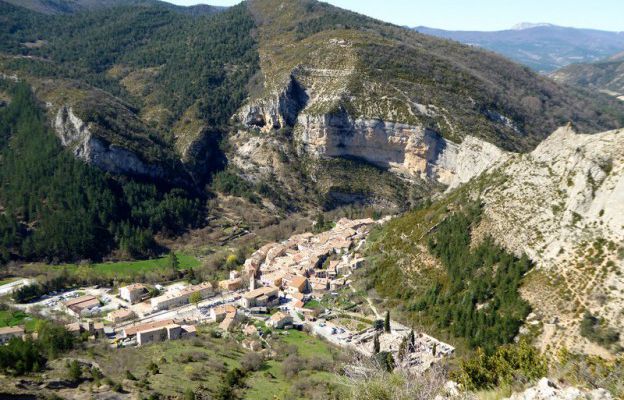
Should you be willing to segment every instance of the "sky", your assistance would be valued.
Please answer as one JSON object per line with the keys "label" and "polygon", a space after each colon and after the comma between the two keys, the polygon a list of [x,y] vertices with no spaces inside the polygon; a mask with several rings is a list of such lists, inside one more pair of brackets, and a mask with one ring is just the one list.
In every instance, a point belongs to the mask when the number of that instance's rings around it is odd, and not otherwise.
{"label": "sky", "polygon": [[[557,25],[584,28],[590,28],[614,31],[624,31],[624,0],[328,0],[329,3],[399,25],[414,26],[425,26],[453,30],[483,30],[487,31],[507,29],[518,23],[524,22],[539,23],[552,23]],[[166,0],[179,5],[192,5],[200,3],[227,6],[238,4],[240,0]]]}

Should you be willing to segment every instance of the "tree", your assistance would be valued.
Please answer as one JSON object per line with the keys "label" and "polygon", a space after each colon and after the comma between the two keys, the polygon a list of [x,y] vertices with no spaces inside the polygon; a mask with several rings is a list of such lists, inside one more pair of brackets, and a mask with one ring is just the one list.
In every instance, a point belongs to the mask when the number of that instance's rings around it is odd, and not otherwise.
{"label": "tree", "polygon": [[437,353],[437,344],[438,343],[434,342],[432,348],[432,355],[435,357]]}
{"label": "tree", "polygon": [[380,352],[380,345],[379,338],[379,334],[375,334],[373,344],[373,353],[376,354]]}
{"label": "tree", "polygon": [[390,331],[391,333],[390,318],[390,314],[389,310],[387,311],[386,312],[384,322],[384,331],[389,333]]}
{"label": "tree", "polygon": [[260,353],[250,352],[245,354],[241,362],[241,368],[245,371],[258,371],[262,366],[264,362],[264,357]]}
{"label": "tree", "polygon": [[159,369],[158,365],[154,362],[153,361],[148,365],[147,370],[153,375],[159,374]]}
{"label": "tree", "polygon": [[171,269],[173,273],[177,273],[177,271],[179,267],[179,261],[175,253],[174,252],[170,252],[167,258],[167,266]]}
{"label": "tree", "polygon": [[184,393],[184,400],[195,400],[196,397],[195,394],[192,389],[188,388],[190,389],[186,389],[186,390]]}
{"label": "tree", "polygon": [[412,329],[409,335],[409,339],[410,349],[412,352],[415,346],[415,337],[414,330]]}
{"label": "tree", "polygon": [[68,378],[73,382],[78,382],[82,377],[82,371],[81,367],[77,361],[73,360],[67,365],[68,371]]}
{"label": "tree", "polygon": [[384,329],[384,321],[379,319],[373,321],[373,328],[378,331]]}
{"label": "tree", "polygon": [[198,307],[199,302],[201,302],[202,298],[201,293],[196,291],[197,292],[193,292],[190,296],[189,301],[197,307]]}
{"label": "tree", "polygon": [[399,362],[403,361],[408,351],[409,343],[409,336],[407,336],[403,338],[399,347],[397,356]]}
{"label": "tree", "polygon": [[195,272],[193,268],[191,268],[188,270],[187,279],[189,283],[193,284],[197,283],[197,278]]}

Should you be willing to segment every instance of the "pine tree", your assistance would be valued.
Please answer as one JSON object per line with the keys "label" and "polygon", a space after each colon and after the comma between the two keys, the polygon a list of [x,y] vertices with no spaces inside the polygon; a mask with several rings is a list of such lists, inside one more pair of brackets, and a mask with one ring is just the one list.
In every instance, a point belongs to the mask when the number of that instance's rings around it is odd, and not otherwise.
{"label": "pine tree", "polygon": [[173,271],[171,272],[177,273],[177,271],[179,267],[179,261],[175,253],[174,252],[170,252],[168,256],[167,261],[168,267]]}
{"label": "pine tree", "polygon": [[387,311],[386,312],[384,323],[384,331],[389,333],[390,331],[391,333],[390,318],[390,313],[391,312]]}
{"label": "pine tree", "polygon": [[404,337],[402,340],[400,345],[398,351],[397,357],[399,362],[402,362],[406,356],[409,344],[409,337]]}
{"label": "pine tree", "polygon": [[377,333],[374,337],[373,348],[373,352],[374,354],[378,354],[380,351],[380,347],[379,336]]}

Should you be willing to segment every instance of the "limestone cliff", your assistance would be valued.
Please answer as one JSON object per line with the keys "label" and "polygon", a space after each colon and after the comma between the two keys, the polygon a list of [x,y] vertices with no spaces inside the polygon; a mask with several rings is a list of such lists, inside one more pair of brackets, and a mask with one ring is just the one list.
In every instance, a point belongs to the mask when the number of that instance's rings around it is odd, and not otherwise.
{"label": "limestone cliff", "polygon": [[139,156],[126,148],[109,143],[102,139],[94,136],[89,126],[76,115],[71,107],[62,106],[58,111],[54,122],[54,126],[63,146],[70,148],[73,154],[78,158],[105,171],[117,174],[122,174],[146,176],[152,178],[164,178],[165,172],[161,166],[147,163],[139,158]]}
{"label": "limestone cliff", "polygon": [[480,197],[484,205],[484,216],[478,231],[491,236],[508,249],[518,253],[526,253],[536,264],[536,268],[526,279],[523,294],[532,304],[543,329],[539,344],[555,348],[563,346],[585,352],[608,356],[608,350],[580,336],[579,323],[586,310],[605,319],[607,326],[620,331],[624,328],[624,321],[621,316],[624,308],[624,131],[618,130],[591,135],[577,134],[571,126],[558,130],[529,154],[512,156],[501,166],[489,170]]}

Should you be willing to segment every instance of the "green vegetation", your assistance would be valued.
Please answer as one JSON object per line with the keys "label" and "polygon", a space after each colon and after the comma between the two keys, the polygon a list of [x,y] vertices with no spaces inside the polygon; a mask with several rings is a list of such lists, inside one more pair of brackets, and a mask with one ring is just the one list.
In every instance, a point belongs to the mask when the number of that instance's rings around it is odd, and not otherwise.
{"label": "green vegetation", "polygon": [[528,303],[519,296],[518,291],[521,279],[531,266],[529,259],[525,255],[519,260],[498,246],[489,238],[471,249],[471,226],[478,222],[480,211],[479,207],[470,207],[463,213],[456,213],[445,220],[429,238],[429,248],[432,254],[439,258],[446,269],[447,277],[434,283],[426,294],[413,303],[415,311],[424,311],[431,315],[438,327],[448,329],[456,336],[467,338],[469,343],[473,348],[482,347],[491,353],[498,346],[509,342],[515,337],[522,322],[530,310]]}
{"label": "green vegetation", "polygon": [[[201,118],[212,126],[224,126],[245,98],[246,84],[258,67],[258,57],[251,31],[255,25],[244,5],[232,7],[217,16],[205,15],[198,16],[184,15],[174,11],[164,5],[151,7],[131,6],[116,7],[71,15],[49,16],[31,13],[2,2],[0,12],[11,23],[0,32],[4,37],[0,50],[11,53],[26,53],[48,59],[48,63],[30,63],[25,67],[32,74],[78,79],[130,100],[139,100],[131,97],[117,80],[106,73],[114,65],[122,65],[127,69],[143,70],[149,68],[159,68],[150,93],[158,103],[169,110],[173,121],[197,101]],[[39,48],[25,48],[21,43],[37,39],[46,40],[46,45]]]}
{"label": "green vegetation", "polygon": [[58,326],[49,323],[41,322],[37,328],[37,340],[30,339],[14,338],[10,340],[8,344],[4,346],[0,346],[0,371],[16,375],[20,375],[31,372],[39,372],[44,369],[48,360],[56,357],[61,353],[70,350],[73,346],[74,337],[66,331],[64,327]]}
{"label": "green vegetation", "polygon": [[469,390],[488,389],[516,383],[524,383],[534,381],[547,375],[548,371],[547,359],[536,349],[524,340],[517,344],[505,345],[500,347],[491,355],[487,355],[482,351],[477,351],[475,355],[460,362],[459,370],[455,372],[453,379],[462,384]]}
{"label": "green vegetation", "polygon": [[260,199],[256,194],[253,185],[232,171],[226,170],[215,174],[213,181],[213,186],[215,190],[224,194],[245,198],[253,203],[259,203]]}
{"label": "green vegetation", "polygon": [[562,348],[555,359],[551,360],[551,376],[560,380],[563,380],[575,386],[597,387],[606,389],[617,399],[624,397],[624,357],[621,355],[614,360],[606,360],[600,357],[574,353]]}
{"label": "green vegetation", "polygon": [[[247,351],[234,339],[235,333],[227,337],[213,337],[211,326],[199,328],[197,337],[192,339],[162,342],[136,348],[122,348],[111,351],[105,343],[85,344],[86,349],[80,348],[71,353],[70,357],[91,359],[102,367],[102,375],[115,382],[121,382],[129,376],[136,377],[130,385],[139,388],[144,399],[150,396],[171,397],[182,396],[191,390],[197,398],[247,398],[273,400],[275,395],[280,398],[330,398],[341,389],[341,379],[333,373],[343,363],[339,351],[319,339],[298,331],[289,331],[285,334],[272,333],[267,339],[276,353],[275,358],[266,358],[268,354]],[[66,367],[61,365],[62,373],[66,375]]]}
{"label": "green vegetation", "polygon": [[140,282],[159,282],[181,278],[185,274],[192,274],[193,268],[200,266],[200,262],[195,257],[183,254],[179,254],[175,256],[178,261],[176,269],[172,269],[171,256],[148,260],[121,262],[112,262],[80,265],[72,264],[52,266],[48,265],[33,265],[29,267],[41,273],[45,273],[48,278],[39,283],[23,286],[13,292],[13,298],[20,303],[32,301],[47,293],[54,291],[61,291],[76,286],[92,284],[104,284]]}
{"label": "green vegetation", "polygon": [[[0,199],[7,211],[0,218],[0,263],[13,259],[59,261],[96,260],[118,249],[128,258],[150,258],[161,251],[152,239],[157,232],[172,237],[203,223],[202,191],[196,189],[175,154],[171,128],[191,106],[203,125],[211,129],[210,149],[199,150],[212,153],[193,179],[202,187],[204,175],[218,167],[220,158],[217,143],[231,116],[246,98],[246,84],[258,67],[258,56],[252,31],[254,24],[244,5],[229,8],[217,18],[206,15],[193,16],[178,12],[165,5],[111,7],[84,13],[54,16],[35,13],[1,2],[2,21],[0,50],[5,54],[28,54],[31,58],[1,57],[2,71],[15,71],[29,83],[37,84],[43,78],[53,80],[52,92],[46,86],[42,96],[54,96],[54,103],[69,104],[80,118],[91,125],[93,134],[106,142],[130,149],[146,160],[163,166],[167,175],[154,184],[127,177],[112,176],[86,166],[61,149],[57,139],[45,126],[44,115],[23,83],[15,89],[3,81],[1,89],[13,99],[0,112],[0,181],[4,189]],[[141,113],[162,110],[159,119],[148,124],[136,117]],[[102,89],[118,98],[93,90],[83,82]],[[21,43],[38,41],[45,45],[26,47]],[[65,84],[67,78],[81,83]]]}
{"label": "green vegetation", "polygon": [[178,233],[198,220],[201,208],[199,200],[191,198],[183,189],[159,190],[154,184],[146,184],[124,179],[116,180],[98,170],[84,164],[63,150],[58,140],[46,126],[44,115],[27,86],[19,84],[9,86],[13,98],[9,106],[0,111],[0,181],[3,187],[0,199],[7,211],[0,216],[1,245],[4,262],[10,257],[21,257],[26,259],[69,260],[101,257],[117,247],[130,256],[137,257],[153,254],[156,249],[152,236],[153,232]]}
{"label": "green vegetation", "polygon": [[0,327],[24,325],[26,332],[33,332],[40,320],[31,316],[22,311],[18,310],[0,310]]}
{"label": "green vegetation", "polygon": [[593,315],[589,312],[586,312],[581,322],[580,329],[581,335],[594,342],[608,348],[619,342],[620,334],[616,329],[609,327],[606,321]]}
{"label": "green vegetation", "polygon": [[[522,278],[532,265],[526,256],[519,259],[505,251],[488,238],[473,246],[471,228],[479,223],[480,207],[472,205],[466,206],[445,217],[445,205],[433,205],[425,209],[415,211],[390,225],[386,230],[372,234],[371,252],[383,245],[384,253],[372,256],[372,266],[366,269],[366,284],[376,289],[379,294],[386,297],[404,312],[404,316],[412,321],[434,329],[437,333],[446,332],[457,338],[463,338],[470,348],[483,347],[488,354],[493,353],[498,346],[508,343],[515,337],[522,322],[529,312],[529,304],[519,296],[518,291]],[[419,277],[417,285],[406,287],[405,282],[410,280],[399,267],[407,255],[397,250],[406,245],[417,246],[419,238],[411,242],[404,240],[396,242],[396,238],[402,235],[395,224],[401,224],[401,229],[408,229],[412,238],[418,238],[418,233],[413,231],[413,225],[426,232],[426,225],[436,227],[420,237],[427,245],[428,251],[437,258],[443,267],[442,271],[425,269],[415,272]]]}

